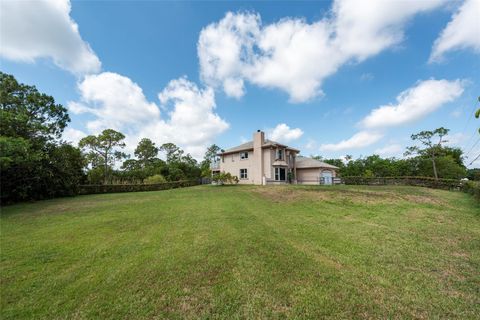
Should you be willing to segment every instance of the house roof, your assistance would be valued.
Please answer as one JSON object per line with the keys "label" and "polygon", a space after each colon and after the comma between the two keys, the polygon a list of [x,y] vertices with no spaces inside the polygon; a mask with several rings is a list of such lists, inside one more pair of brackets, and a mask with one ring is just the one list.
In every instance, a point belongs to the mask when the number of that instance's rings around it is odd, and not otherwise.
{"label": "house roof", "polygon": [[[219,154],[225,154],[237,152],[247,150],[252,150],[253,148],[253,141],[249,141],[249,142],[244,143],[235,147],[230,148]],[[280,143],[270,140],[266,139],[263,144],[262,147],[276,146],[286,147],[285,148],[299,152],[299,150],[292,148]]]}
{"label": "house roof", "polygon": [[296,159],[296,165],[297,169],[306,168],[322,168],[339,169],[339,168],[330,164],[311,158],[301,156],[297,156]]}

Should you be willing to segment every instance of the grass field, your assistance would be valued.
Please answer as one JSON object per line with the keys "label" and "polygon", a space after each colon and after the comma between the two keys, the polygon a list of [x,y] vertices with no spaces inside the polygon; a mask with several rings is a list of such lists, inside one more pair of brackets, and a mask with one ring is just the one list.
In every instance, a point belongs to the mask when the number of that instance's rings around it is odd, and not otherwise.
{"label": "grass field", "polygon": [[462,193],[411,187],[309,187],[200,186],[166,191],[82,196],[3,207],[1,218],[1,319],[71,319],[206,318],[210,319],[263,318],[348,319],[379,318],[480,319],[480,209],[471,197]]}

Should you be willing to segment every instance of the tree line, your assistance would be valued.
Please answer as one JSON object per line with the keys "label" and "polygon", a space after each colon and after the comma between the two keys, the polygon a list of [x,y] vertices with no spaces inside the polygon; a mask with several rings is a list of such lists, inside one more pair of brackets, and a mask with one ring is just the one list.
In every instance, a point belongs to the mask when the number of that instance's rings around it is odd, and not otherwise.
{"label": "tree line", "polygon": [[[80,184],[123,184],[156,183],[197,179],[211,176],[210,166],[221,150],[217,145],[212,145],[207,149],[203,160],[199,162],[179,147],[172,143],[166,143],[158,146],[148,138],[141,139],[135,149],[133,158],[125,152],[125,134],[112,129],[107,129],[97,135],[90,135],[80,140],[78,146],[73,146],[62,139],[62,134],[70,120],[67,109],[60,104],[56,103],[53,97],[38,91],[36,87],[20,83],[11,75],[0,72],[0,164],[1,186],[0,199],[1,203],[75,195]],[[340,159],[321,159],[340,168],[340,176],[432,176],[442,178],[462,178],[467,175],[470,179],[480,180],[480,169],[465,171],[461,149],[445,147],[443,137],[448,133],[448,129],[440,128],[433,131],[425,131],[411,137],[415,140],[421,142],[422,148],[415,146],[406,150],[410,157],[403,159],[385,158],[375,155],[354,159],[347,157],[346,163]]]}
{"label": "tree line", "polygon": [[348,155],[343,159],[324,159],[320,156],[311,156],[314,158],[339,167],[339,172],[340,176],[383,177],[417,176],[450,179],[458,179],[467,178],[470,180],[480,180],[480,169],[467,169],[464,163],[463,151],[459,148],[445,146],[446,141],[444,137],[448,134],[449,129],[441,127],[431,131],[422,131],[416,134],[411,135],[412,140],[420,143],[413,146],[407,147],[404,155],[407,158],[383,158],[378,155],[372,155],[355,159]]}
{"label": "tree line", "polygon": [[[140,141],[134,152],[135,160],[125,153],[125,135],[112,129],[107,129],[97,135],[90,135],[80,140],[78,147],[68,143],[62,139],[62,134],[70,120],[67,109],[60,104],[56,103],[53,97],[38,91],[36,87],[20,83],[11,75],[0,72],[0,168],[1,182],[0,199],[2,203],[34,199],[43,199],[76,194],[80,184],[147,183],[158,183],[169,181],[197,179],[208,173],[210,163],[220,149],[214,145],[208,148],[204,160],[200,163],[173,143],[166,143],[160,146],[145,138]],[[158,158],[161,152],[165,153],[165,160]]]}

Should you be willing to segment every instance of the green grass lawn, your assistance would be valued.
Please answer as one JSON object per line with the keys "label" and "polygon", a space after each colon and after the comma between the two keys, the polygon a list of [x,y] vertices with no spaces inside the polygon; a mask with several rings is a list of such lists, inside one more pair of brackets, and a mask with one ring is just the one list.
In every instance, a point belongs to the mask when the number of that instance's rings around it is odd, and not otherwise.
{"label": "green grass lawn", "polygon": [[162,318],[174,319],[299,318],[311,319],[328,318],[417,318],[472,319],[480,317],[480,209],[470,196],[462,193],[411,187],[309,187],[199,186],[190,188],[151,192],[80,196],[4,207],[1,216],[1,319],[113,319]]}

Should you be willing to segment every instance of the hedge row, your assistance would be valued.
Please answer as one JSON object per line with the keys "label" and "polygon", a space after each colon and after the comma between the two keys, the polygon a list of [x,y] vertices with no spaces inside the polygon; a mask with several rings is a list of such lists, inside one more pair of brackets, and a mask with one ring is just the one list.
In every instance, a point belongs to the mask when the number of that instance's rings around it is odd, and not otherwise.
{"label": "hedge row", "polygon": [[474,196],[476,200],[478,200],[480,203],[480,182],[478,181],[467,181],[463,184],[462,189],[463,191],[470,194]]}
{"label": "hedge row", "polygon": [[155,184],[144,184],[106,185],[80,185],[78,193],[80,195],[92,194],[111,193],[130,192],[153,191],[164,190],[178,188],[188,187],[198,185],[202,182],[198,180],[186,180],[184,181],[180,181],[170,182]]}
{"label": "hedge row", "polygon": [[406,185],[427,187],[440,189],[451,190],[461,190],[463,185],[462,181],[454,179],[439,179],[437,180],[431,177],[406,176],[398,177],[365,177],[352,176],[348,177],[342,177],[343,182],[348,185]]}

